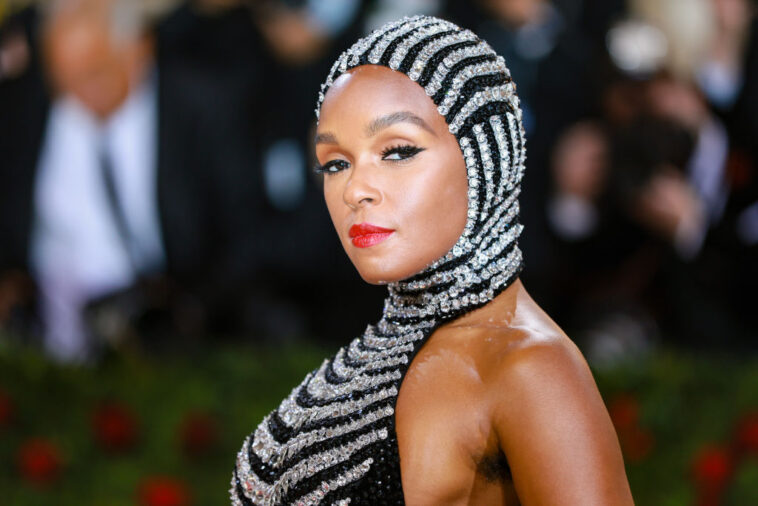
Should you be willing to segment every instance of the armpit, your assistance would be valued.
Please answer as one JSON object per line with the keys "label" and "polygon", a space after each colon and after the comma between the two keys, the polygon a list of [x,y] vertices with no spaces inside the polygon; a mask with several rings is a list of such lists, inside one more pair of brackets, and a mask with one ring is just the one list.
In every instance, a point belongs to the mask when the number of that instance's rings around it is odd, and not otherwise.
{"label": "armpit", "polygon": [[512,481],[511,471],[506,456],[501,450],[499,453],[485,456],[477,463],[477,473],[481,474],[488,482],[495,482],[503,480]]}

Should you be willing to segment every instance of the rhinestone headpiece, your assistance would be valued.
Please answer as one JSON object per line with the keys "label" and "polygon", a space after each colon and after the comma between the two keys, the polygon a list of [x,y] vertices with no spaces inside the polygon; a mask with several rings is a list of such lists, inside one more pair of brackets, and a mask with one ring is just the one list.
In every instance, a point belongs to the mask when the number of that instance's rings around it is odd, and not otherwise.
{"label": "rhinestone headpiece", "polygon": [[390,296],[385,303],[385,316],[420,317],[436,315],[446,319],[484,304],[509,285],[522,268],[522,257],[516,241],[521,232],[518,197],[525,164],[525,138],[519,99],[504,59],[473,33],[445,20],[428,16],[413,16],[389,23],[359,40],[338,57],[321,87],[315,112],[318,119],[323,100],[331,85],[340,75],[358,66],[369,64],[382,65],[405,74],[424,89],[448,124],[449,130],[457,139],[464,157],[468,178],[468,219],[461,237],[447,254],[410,279],[389,285]]}

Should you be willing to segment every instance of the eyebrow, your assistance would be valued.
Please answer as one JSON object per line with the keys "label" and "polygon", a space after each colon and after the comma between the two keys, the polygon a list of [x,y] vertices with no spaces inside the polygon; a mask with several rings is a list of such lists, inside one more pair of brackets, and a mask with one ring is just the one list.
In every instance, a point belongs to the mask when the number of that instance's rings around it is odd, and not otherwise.
{"label": "eyebrow", "polygon": [[315,139],[315,144],[325,143],[326,144],[338,144],[337,140],[335,135],[329,132],[321,133],[316,134]]}
{"label": "eyebrow", "polygon": [[[430,126],[420,117],[409,111],[399,111],[382,116],[375,119],[365,128],[364,132],[367,137],[371,137],[375,135],[380,131],[394,124],[404,122],[408,122],[416,125],[424,129],[437,136]],[[315,139],[315,144],[338,144],[336,137],[332,132],[324,132],[316,134]]]}
{"label": "eyebrow", "polygon": [[436,136],[436,134],[428,124],[420,117],[409,111],[398,111],[375,119],[366,127],[365,132],[366,136],[371,137],[375,135],[380,131],[396,123],[407,122],[414,124],[428,131]]}

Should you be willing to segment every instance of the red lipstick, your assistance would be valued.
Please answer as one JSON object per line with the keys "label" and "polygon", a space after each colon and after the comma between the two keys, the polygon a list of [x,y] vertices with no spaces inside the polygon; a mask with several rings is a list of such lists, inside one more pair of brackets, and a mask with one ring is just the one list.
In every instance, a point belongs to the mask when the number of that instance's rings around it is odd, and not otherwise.
{"label": "red lipstick", "polygon": [[360,223],[352,226],[349,231],[349,236],[352,240],[353,245],[360,248],[366,248],[380,243],[387,239],[394,231],[394,229],[389,229],[377,226],[367,223]]}

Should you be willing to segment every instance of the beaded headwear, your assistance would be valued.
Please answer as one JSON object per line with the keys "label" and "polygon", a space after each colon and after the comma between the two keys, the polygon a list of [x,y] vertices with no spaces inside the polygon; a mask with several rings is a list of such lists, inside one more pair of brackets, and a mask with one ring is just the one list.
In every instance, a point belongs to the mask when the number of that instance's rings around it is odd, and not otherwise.
{"label": "beaded headwear", "polygon": [[337,59],[320,91],[316,111],[317,116],[328,89],[340,75],[357,66],[368,64],[382,65],[403,73],[424,88],[458,141],[465,160],[468,180],[468,215],[464,231],[451,250],[416,275],[390,285],[381,320],[308,375],[280,406],[265,418],[239,451],[231,490],[232,504],[403,504],[394,410],[400,386],[413,358],[436,328],[445,322],[488,303],[515,280],[522,268],[522,255],[516,241],[521,232],[518,198],[525,160],[525,141],[518,96],[503,58],[471,32],[435,17],[417,16],[387,24],[355,43]]}
{"label": "beaded headwear", "polygon": [[[340,75],[357,66],[368,64],[382,65],[403,73],[420,85],[435,104],[459,143],[467,167],[469,192],[468,219],[462,235],[451,251],[412,279],[390,285],[390,297],[386,309],[391,315],[398,310],[406,315],[425,316],[433,313],[445,316],[468,310],[492,299],[496,291],[511,280],[513,273],[521,269],[522,259],[516,240],[523,227],[518,223],[520,183],[524,171],[525,141],[518,96],[504,59],[473,33],[445,20],[427,16],[416,16],[389,23],[358,41],[337,59],[321,87],[315,112],[318,119],[321,105],[330,86]],[[433,296],[428,292],[411,306],[419,305],[418,311],[404,303],[398,305],[396,295],[425,291],[434,286],[438,287]]]}

